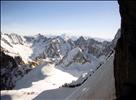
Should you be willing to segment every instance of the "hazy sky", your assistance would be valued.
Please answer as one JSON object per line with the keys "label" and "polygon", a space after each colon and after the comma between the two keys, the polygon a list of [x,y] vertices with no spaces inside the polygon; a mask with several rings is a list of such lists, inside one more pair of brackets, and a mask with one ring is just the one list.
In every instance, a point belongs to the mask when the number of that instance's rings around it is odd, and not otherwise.
{"label": "hazy sky", "polygon": [[113,38],[117,30],[120,26],[120,20],[119,9],[117,1],[3,1],[1,4],[1,24],[2,32],[12,33],[11,32],[27,35],[33,34],[32,35],[39,33],[43,33],[46,34],[48,33],[53,34],[62,33],[66,33],[69,35],[79,35],[103,38],[107,39],[112,38]]}

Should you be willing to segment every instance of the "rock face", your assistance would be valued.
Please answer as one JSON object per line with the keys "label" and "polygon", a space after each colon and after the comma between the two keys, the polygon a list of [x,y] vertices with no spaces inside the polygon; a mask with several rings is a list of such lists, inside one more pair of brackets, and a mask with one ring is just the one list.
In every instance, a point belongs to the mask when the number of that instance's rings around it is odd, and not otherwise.
{"label": "rock face", "polygon": [[113,46],[112,45],[111,46],[112,42],[105,41],[101,42],[94,40],[96,39],[90,39],[92,38],[85,40],[84,37],[81,36],[80,38],[75,41],[76,46],[79,46],[82,50],[82,51],[87,53],[92,54],[98,58],[102,55],[106,55],[112,50]]}
{"label": "rock face", "polygon": [[117,98],[120,97],[121,93],[121,91],[127,87],[123,84],[127,83],[132,84],[134,87],[136,84],[136,21],[135,23],[136,19],[136,2],[131,0],[130,1],[126,0],[118,0],[119,6],[120,6],[121,24],[121,36],[117,42],[115,49],[116,54],[115,52],[114,67],[114,74],[115,78],[116,94]]}
{"label": "rock face", "polygon": [[7,55],[2,52],[1,52],[0,56],[1,60],[0,58],[1,62],[0,60],[1,64],[1,75],[0,73],[1,79],[0,78],[1,82],[0,87],[1,90],[6,89],[12,89],[14,86],[14,82],[15,84],[13,77],[14,77],[16,72],[17,72],[17,64],[13,58]]}
{"label": "rock face", "polygon": [[112,41],[112,47],[115,48],[118,40],[120,38],[121,34],[121,29],[118,29],[118,30],[113,40]]}
{"label": "rock face", "polygon": [[1,82],[0,86],[0,90],[4,90],[13,89],[15,85],[16,81],[22,77],[32,69],[32,65],[28,64],[25,64],[20,56],[17,56],[13,58],[13,57],[6,54],[2,51],[0,51],[0,57],[1,67],[0,82]]}

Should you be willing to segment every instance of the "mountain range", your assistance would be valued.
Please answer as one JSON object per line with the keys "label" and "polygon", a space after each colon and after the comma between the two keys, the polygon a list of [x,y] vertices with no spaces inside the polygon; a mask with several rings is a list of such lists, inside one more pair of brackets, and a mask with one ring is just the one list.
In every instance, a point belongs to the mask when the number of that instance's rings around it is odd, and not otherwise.
{"label": "mountain range", "polygon": [[[77,80],[77,79],[82,77],[89,70],[94,71],[96,70],[98,65],[104,63],[105,60],[108,55],[114,48],[116,44],[117,39],[119,38],[120,30],[121,29],[119,29],[116,36],[115,37],[112,41],[97,41],[96,39],[90,38],[86,38],[82,36],[76,39],[69,38],[63,35],[64,36],[57,36],[51,37],[40,34],[33,36],[23,36],[13,33],[9,34],[3,33],[5,34],[1,33],[1,84],[1,90],[6,89],[11,89],[19,87],[22,81],[26,76],[27,73],[29,77],[30,72],[34,72],[30,70],[38,69],[38,67],[43,65],[53,66],[48,69],[46,69],[45,73],[48,74],[48,70],[51,68],[52,70],[56,70],[56,68],[63,71],[64,72],[68,73],[74,77],[67,81],[62,82],[60,86],[68,82],[70,83],[71,82]],[[71,77],[71,76],[66,75],[66,76]],[[56,75],[55,73],[56,71],[54,73],[54,75]]]}

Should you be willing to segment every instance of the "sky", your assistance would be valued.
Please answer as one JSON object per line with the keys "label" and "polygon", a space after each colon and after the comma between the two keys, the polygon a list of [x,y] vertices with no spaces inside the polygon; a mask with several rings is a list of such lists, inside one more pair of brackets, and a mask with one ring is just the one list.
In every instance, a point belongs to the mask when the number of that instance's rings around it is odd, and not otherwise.
{"label": "sky", "polygon": [[79,36],[79,35],[86,36],[101,38],[106,39],[113,39],[117,31],[120,27],[120,18],[119,9],[117,1],[2,1],[1,4],[1,32],[6,33],[17,33],[23,35],[34,35],[39,33],[44,34],[49,34],[53,35],[60,34],[72,35]]}

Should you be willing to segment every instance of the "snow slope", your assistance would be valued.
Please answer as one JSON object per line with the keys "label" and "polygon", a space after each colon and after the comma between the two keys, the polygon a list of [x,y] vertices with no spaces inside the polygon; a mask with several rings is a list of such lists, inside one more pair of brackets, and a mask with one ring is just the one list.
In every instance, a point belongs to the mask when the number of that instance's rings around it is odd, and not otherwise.
{"label": "snow slope", "polygon": [[[52,64],[53,65],[42,63],[44,64],[42,64],[33,70],[28,74],[24,76],[21,80],[17,81],[16,85],[15,90],[11,90],[7,92],[8,91],[2,91],[2,94],[12,93],[10,94],[13,95],[12,99],[19,100],[17,99],[22,100],[24,100],[24,98],[28,100],[31,100],[36,96],[44,91],[49,90],[55,89],[60,87],[61,86],[65,83],[71,83],[73,79],[74,80],[77,80],[77,77],[75,77],[72,75],[66,72],[59,70],[61,69],[54,68],[56,67]],[[23,97],[21,96],[19,99],[18,95],[22,95],[23,94]],[[29,94],[33,93],[32,94],[34,95],[27,95]]]}
{"label": "snow slope", "polygon": [[114,84],[113,63],[114,56],[113,53],[106,63],[101,66],[94,74],[95,75],[93,75],[80,87],[64,100],[111,100],[115,99],[115,82]]}
{"label": "snow slope", "polygon": [[34,100],[45,100],[43,99],[50,100],[113,100],[115,97],[114,79],[113,74],[113,63],[114,55],[112,55],[107,61],[107,62],[102,65],[94,74],[90,77],[89,78],[84,84],[79,87],[73,88],[61,88],[48,91],[45,91],[36,97]]}
{"label": "snow slope", "polygon": [[[16,83],[16,85],[15,89],[16,89],[20,91],[24,90],[27,91],[39,91],[41,92],[43,90],[48,90],[53,88],[57,88],[63,84],[67,82],[69,83],[70,82],[73,80],[76,80],[77,78],[68,73],[62,71],[58,69],[53,65],[55,64],[48,64],[46,65],[45,63],[39,66],[35,69],[30,72],[30,73],[25,76],[20,80]],[[42,85],[43,84],[45,85]]]}
{"label": "snow slope", "polygon": [[31,50],[30,45],[25,42],[25,38],[19,35],[15,34],[2,34],[1,46],[5,51],[5,53],[13,57],[17,56],[21,56],[22,60],[26,63],[29,61],[31,61],[29,57],[31,55],[32,51],[32,48]]}
{"label": "snow slope", "polygon": [[[113,64],[114,54],[112,54],[109,58],[93,75],[87,79],[84,84],[79,87],[73,88],[58,87],[64,82],[62,80],[69,82],[72,80],[67,80],[67,77],[72,78],[76,80],[76,78],[67,73],[63,72],[60,71],[62,70],[58,70],[53,66],[42,64],[42,65],[38,67],[37,66],[38,70],[31,70],[34,72],[30,72],[27,77],[25,77],[16,84],[18,84],[16,88],[20,90],[3,91],[1,92],[2,98],[2,100],[7,100],[4,98],[12,98],[12,100],[35,100],[113,100],[115,97],[114,79],[113,74]],[[29,87],[25,88],[23,87],[25,86],[29,86],[27,84],[29,80],[32,81],[33,81]],[[20,87],[20,85],[23,81],[24,86],[21,85]],[[49,80],[53,77],[54,81]],[[35,75],[36,71],[38,75]],[[53,83],[55,80],[56,84]],[[46,90],[49,88],[50,88],[50,90]],[[19,89],[19,88],[23,88],[24,89]],[[39,76],[41,77],[36,77]],[[35,79],[35,83],[34,81]]]}

